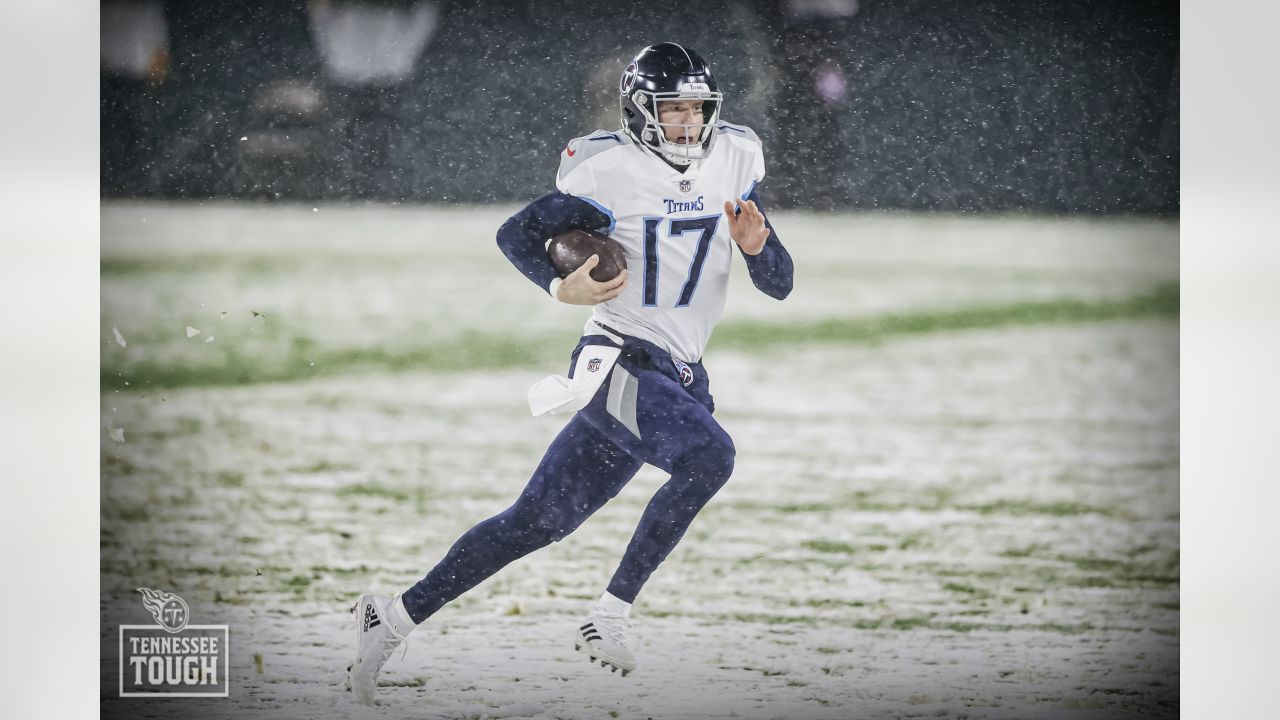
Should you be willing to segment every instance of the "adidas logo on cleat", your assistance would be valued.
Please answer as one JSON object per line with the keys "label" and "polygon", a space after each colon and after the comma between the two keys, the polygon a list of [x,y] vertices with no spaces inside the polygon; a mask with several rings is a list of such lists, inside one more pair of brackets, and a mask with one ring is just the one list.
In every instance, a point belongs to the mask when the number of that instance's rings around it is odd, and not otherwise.
{"label": "adidas logo on cleat", "polygon": [[366,605],[363,622],[363,631],[368,632],[372,628],[380,625],[380,619],[377,612],[372,603]]}

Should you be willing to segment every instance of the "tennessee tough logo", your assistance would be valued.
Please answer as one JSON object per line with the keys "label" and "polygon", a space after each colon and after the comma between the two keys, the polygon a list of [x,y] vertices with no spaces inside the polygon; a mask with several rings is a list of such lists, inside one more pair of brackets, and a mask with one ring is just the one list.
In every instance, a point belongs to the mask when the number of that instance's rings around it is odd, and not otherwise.
{"label": "tennessee tough logo", "polygon": [[119,693],[121,697],[229,697],[229,626],[190,624],[190,612],[187,603],[174,593],[146,588],[136,588],[143,597],[143,605],[155,621],[156,625],[119,625]]}

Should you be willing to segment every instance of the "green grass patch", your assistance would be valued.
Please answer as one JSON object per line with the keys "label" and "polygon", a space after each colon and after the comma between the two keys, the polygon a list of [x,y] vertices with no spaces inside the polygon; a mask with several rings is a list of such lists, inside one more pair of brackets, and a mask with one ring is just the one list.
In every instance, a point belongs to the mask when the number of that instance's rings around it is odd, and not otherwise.
{"label": "green grass patch", "polygon": [[1042,515],[1067,517],[1093,514],[1120,519],[1133,520],[1133,516],[1123,509],[1116,507],[1097,507],[1067,501],[1039,502],[1024,500],[999,500],[977,505],[959,505],[957,509],[971,511],[983,515],[1004,515],[1019,516]]}
{"label": "green grass patch", "polygon": [[151,515],[146,506],[142,505],[103,505],[101,514],[104,519],[116,519],[128,523],[138,523],[145,522],[151,519]]}
{"label": "green grass patch", "polygon": [[853,601],[840,599],[826,598],[811,598],[804,601],[804,605],[815,608],[852,607],[866,607],[865,601]]}
{"label": "green grass patch", "polygon": [[402,502],[409,500],[410,496],[408,492],[401,490],[380,485],[365,483],[343,486],[337,491],[337,495],[341,497],[363,496],[368,497],[377,497]]}
{"label": "green grass patch", "polygon": [[1090,556],[1058,556],[1057,560],[1071,564],[1081,571],[1089,574],[1082,578],[1063,577],[1062,581],[1067,584],[1079,587],[1124,587],[1147,586],[1167,587],[1177,585],[1180,580],[1178,573],[1178,556],[1175,552],[1162,562],[1138,562],[1131,560]]}
{"label": "green grass patch", "polygon": [[817,622],[815,618],[807,616],[790,616],[761,613],[734,613],[730,617],[737,622],[763,624],[768,625],[813,624]]}
{"label": "green grass patch", "polygon": [[415,688],[424,687],[426,684],[426,679],[422,677],[415,677],[415,678],[403,680],[383,679],[378,680],[378,687],[396,687]]}
{"label": "green grass patch", "polygon": [[920,547],[925,547],[931,544],[927,538],[923,534],[915,533],[907,536],[899,541],[897,546],[899,550],[907,550]]}
{"label": "green grass patch", "polygon": [[[190,255],[115,256],[101,258],[100,263],[100,275],[105,278],[116,277],[138,277],[154,275],[185,275],[219,273],[229,273],[239,278],[254,275],[273,273],[293,275],[299,271],[299,258],[282,255],[229,255],[218,253],[199,253]],[[359,256],[343,258],[344,264],[368,262]]]}
{"label": "green grass patch", "polygon": [[299,474],[318,474],[332,472],[352,470],[354,466],[329,462],[328,460],[320,460],[309,465],[297,466],[288,468],[288,472]]}
{"label": "green grass patch", "polygon": [[920,617],[894,618],[889,625],[896,630],[910,630],[918,628],[927,628],[931,626],[932,620],[932,616],[918,616]]}
{"label": "green grass patch", "polygon": [[962,633],[977,632],[1004,632],[1027,631],[1040,631],[1066,635],[1077,635],[1093,631],[1097,629],[1094,625],[1087,623],[1076,625],[1049,623],[1018,625],[990,623],[940,622],[931,624],[932,629]]}
{"label": "green grass patch", "polygon": [[[562,338],[519,337],[508,333],[467,332],[433,338],[420,344],[386,344],[352,347],[331,346],[273,319],[263,321],[251,345],[223,335],[197,355],[164,358],[164,354],[140,356],[114,347],[103,355],[100,373],[101,389],[138,390],[290,382],[362,371],[397,372],[416,370],[459,372],[536,366],[565,361],[568,348]],[[836,318],[797,322],[731,320],[720,324],[710,348],[749,349],[803,343],[871,343],[922,334],[1028,325],[1047,325],[1143,318],[1178,318],[1179,285],[1166,282],[1148,292],[1125,298],[1102,300],[1052,300],[950,310],[892,314],[867,318]],[[104,273],[133,273],[138,261],[128,260],[104,268]],[[157,337],[154,342],[187,343],[180,334],[170,333]],[[797,504],[792,512],[809,512]],[[137,340],[145,342],[145,332]]]}
{"label": "green grass patch", "polygon": [[944,584],[943,589],[950,592],[955,592],[978,596],[985,596],[989,594],[969,584],[951,582]]}
{"label": "green grass patch", "polygon": [[100,466],[101,474],[105,477],[122,477],[132,475],[138,471],[138,467],[128,459],[122,456],[105,453],[100,454]]}
{"label": "green grass patch", "polygon": [[117,353],[104,354],[100,377],[101,389],[140,390],[190,387],[229,386],[276,382],[290,382],[364,371],[400,372],[423,369],[445,372],[500,369],[540,364],[565,358],[564,343],[532,342],[507,335],[468,332],[430,345],[402,347],[375,346],[327,348],[306,335],[296,335],[289,339],[278,339],[253,352],[242,350],[230,339],[209,346],[199,359],[169,360],[132,359]]}
{"label": "green grass patch", "polygon": [[311,567],[310,570],[314,575],[328,574],[346,577],[365,575],[371,572],[371,568],[366,565],[362,564],[354,567],[336,567],[324,565],[316,565]]}
{"label": "green grass patch", "polygon": [[889,314],[873,318],[836,318],[804,323],[752,321],[727,322],[718,329],[711,343],[713,347],[754,348],[769,345],[821,342],[876,342],[896,337],[933,333],[1027,325],[1051,325],[1149,317],[1176,318],[1179,313],[1179,287],[1177,283],[1162,283],[1148,292],[1124,298],[1092,301],[1063,299],[941,311]]}
{"label": "green grass patch", "polygon": [[853,545],[842,542],[821,539],[817,540],[809,540],[801,543],[802,547],[819,552],[830,553],[855,554],[859,550]]}
{"label": "green grass patch", "polygon": [[1040,551],[1047,549],[1047,545],[1034,543],[1021,548],[1009,548],[999,554],[1003,557],[1014,558],[1026,558],[1031,557]]}
{"label": "green grass patch", "polygon": [[834,504],[828,503],[803,503],[799,504],[789,504],[780,506],[776,508],[777,512],[782,513],[794,513],[827,512],[838,509]]}

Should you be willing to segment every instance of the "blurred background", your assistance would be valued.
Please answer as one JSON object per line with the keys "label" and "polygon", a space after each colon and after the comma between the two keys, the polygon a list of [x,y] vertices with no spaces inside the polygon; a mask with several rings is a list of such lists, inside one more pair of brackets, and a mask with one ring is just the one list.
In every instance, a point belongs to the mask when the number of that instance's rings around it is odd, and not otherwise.
{"label": "blurred background", "polygon": [[101,186],[104,197],[354,199],[436,203],[521,202],[548,191],[563,143],[598,128],[617,127],[616,86],[621,69],[641,47],[668,39],[687,44],[707,57],[727,98],[725,118],[757,129],[770,163],[765,199],[775,207],[829,209],[1028,210],[1055,213],[1176,213],[1178,209],[1178,5],[1171,2],[1104,2],[797,0],[692,3],[657,0],[625,6],[585,1],[455,2],[448,0],[337,0],[194,3],[153,0],[108,0],[101,5]]}

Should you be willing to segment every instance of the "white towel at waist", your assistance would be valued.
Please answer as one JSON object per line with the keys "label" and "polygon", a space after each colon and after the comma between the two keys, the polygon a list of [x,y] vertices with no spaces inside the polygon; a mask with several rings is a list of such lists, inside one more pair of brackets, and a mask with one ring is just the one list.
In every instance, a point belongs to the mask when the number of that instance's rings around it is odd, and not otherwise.
{"label": "white towel at waist", "polygon": [[532,385],[527,396],[533,416],[559,412],[575,412],[585,407],[608,375],[620,353],[620,348],[603,345],[587,345],[582,348],[574,367],[573,378],[555,375],[549,376]]}

